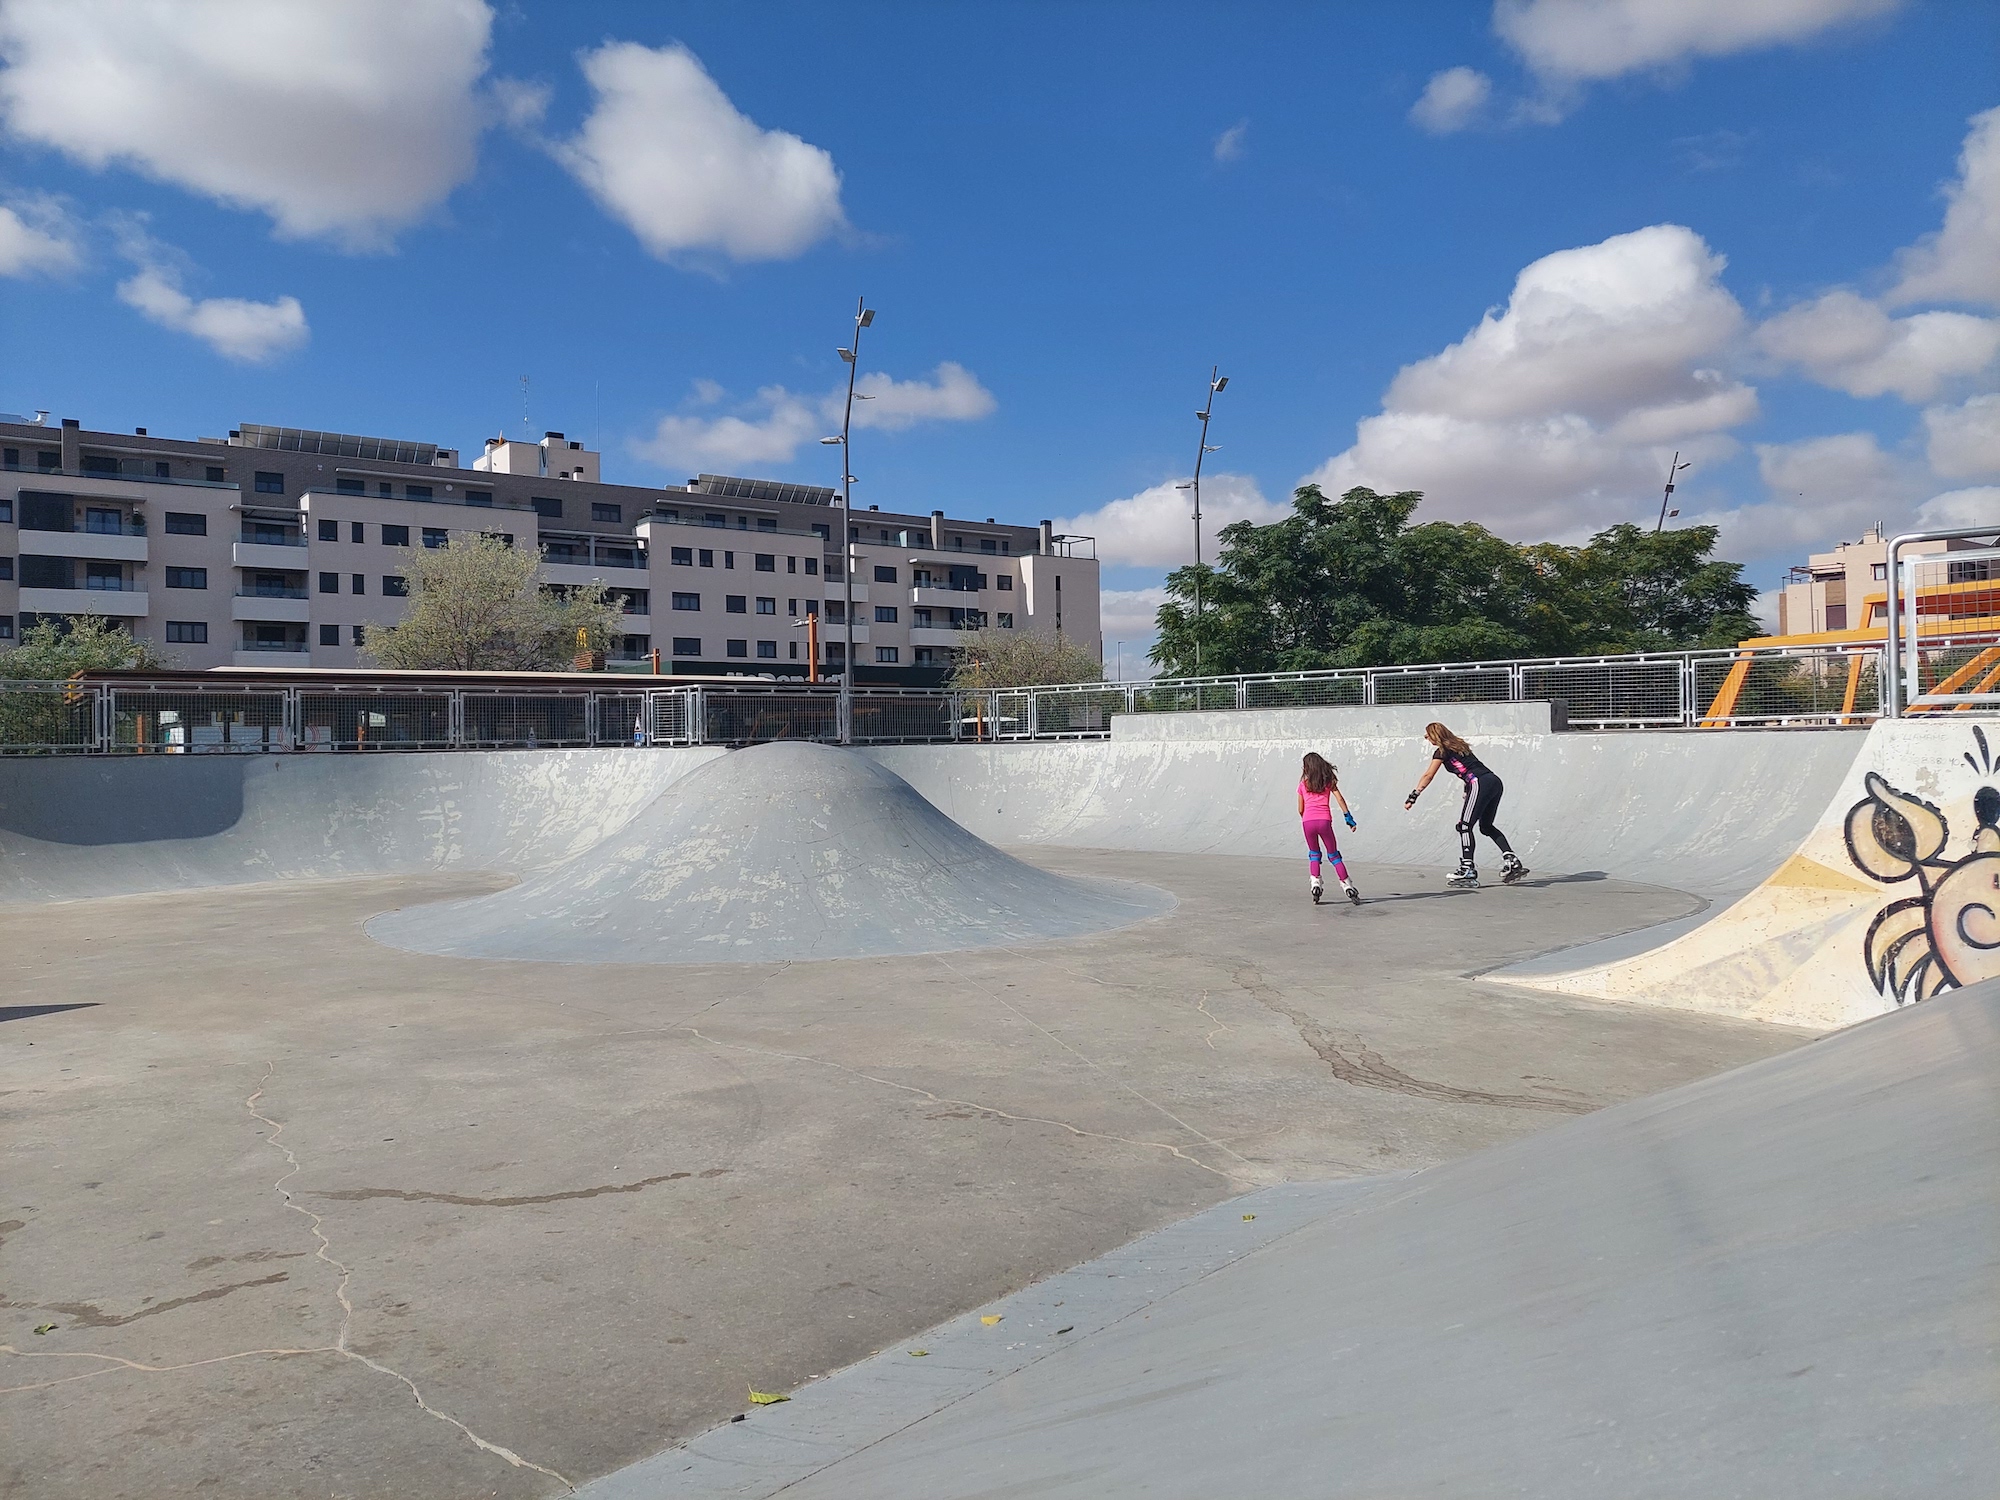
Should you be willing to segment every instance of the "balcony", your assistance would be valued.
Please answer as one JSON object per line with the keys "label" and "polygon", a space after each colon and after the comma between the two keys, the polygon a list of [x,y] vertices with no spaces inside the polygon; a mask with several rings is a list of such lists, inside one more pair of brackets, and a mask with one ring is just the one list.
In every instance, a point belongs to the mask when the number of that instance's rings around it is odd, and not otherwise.
{"label": "balcony", "polygon": [[280,645],[239,643],[232,656],[232,665],[241,667],[294,668],[307,666],[311,662],[308,645],[301,643]]}
{"label": "balcony", "polygon": [[42,555],[101,561],[144,562],[149,558],[147,537],[142,527],[136,529],[68,531],[45,531],[22,525],[21,530],[21,551]]}
{"label": "balcony", "polygon": [[306,541],[302,535],[293,541],[281,542],[265,539],[256,541],[240,540],[232,544],[232,563],[236,567],[298,572],[306,568]]}
{"label": "balcony", "polygon": [[0,466],[7,472],[29,473],[44,478],[66,478],[80,480],[89,484],[106,483],[180,486],[233,491],[241,487],[235,482],[213,481],[171,477],[122,469],[116,473],[97,469],[64,469],[57,467],[44,468],[38,465],[9,464]]}
{"label": "balcony", "polygon": [[149,612],[149,593],[133,588],[48,588],[20,587],[18,609],[23,612],[42,614],[92,615],[121,618],[145,617]]}
{"label": "balcony", "polygon": [[544,561],[541,575],[544,582],[569,586],[586,586],[593,583],[643,585],[646,580],[629,578],[623,565],[603,564],[591,565]]}
{"label": "balcony", "polygon": [[310,619],[310,604],[304,590],[279,594],[240,593],[231,600],[231,619],[237,621],[276,623],[307,623]]}
{"label": "balcony", "polygon": [[963,647],[967,642],[967,637],[972,627],[956,628],[942,626],[934,627],[919,627],[913,626],[910,631],[910,639],[912,646],[942,647],[955,650]]}

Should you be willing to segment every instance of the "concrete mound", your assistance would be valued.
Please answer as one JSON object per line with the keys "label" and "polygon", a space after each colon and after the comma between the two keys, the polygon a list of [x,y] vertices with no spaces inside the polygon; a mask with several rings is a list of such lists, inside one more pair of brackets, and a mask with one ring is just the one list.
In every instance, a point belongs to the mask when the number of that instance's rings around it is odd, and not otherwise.
{"label": "concrete mound", "polygon": [[368,933],[389,946],[448,956],[579,962],[713,963],[862,957],[947,951],[1074,937],[1125,926],[1172,909],[1173,898],[1149,886],[1058,876],[1012,857],[957,825],[896,775],[860,754],[809,742],[753,746],[709,761],[674,783],[619,831],[592,849],[491,897],[402,909],[371,920]]}

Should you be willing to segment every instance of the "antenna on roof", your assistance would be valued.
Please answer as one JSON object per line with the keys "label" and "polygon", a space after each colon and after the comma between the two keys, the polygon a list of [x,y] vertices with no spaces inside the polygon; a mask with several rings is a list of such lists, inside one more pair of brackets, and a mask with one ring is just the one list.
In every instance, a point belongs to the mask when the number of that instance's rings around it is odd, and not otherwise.
{"label": "antenna on roof", "polygon": [[524,374],[519,377],[522,397],[522,414],[524,441],[527,441],[530,432],[529,413],[530,376]]}

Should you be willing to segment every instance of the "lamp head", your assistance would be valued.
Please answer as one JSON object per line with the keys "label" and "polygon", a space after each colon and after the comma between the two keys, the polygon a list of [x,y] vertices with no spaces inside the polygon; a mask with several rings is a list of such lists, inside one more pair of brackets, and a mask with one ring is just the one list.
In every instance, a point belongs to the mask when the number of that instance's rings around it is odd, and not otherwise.
{"label": "lamp head", "polygon": [[1228,385],[1229,377],[1223,376],[1215,379],[1212,385],[1212,389],[1217,392],[1222,391]]}
{"label": "lamp head", "polygon": [[855,356],[852,350],[843,346],[837,350],[839,357],[845,362],[851,363],[854,362]]}
{"label": "lamp head", "polygon": [[871,326],[875,315],[875,310],[864,308],[859,315],[858,326],[864,328]]}

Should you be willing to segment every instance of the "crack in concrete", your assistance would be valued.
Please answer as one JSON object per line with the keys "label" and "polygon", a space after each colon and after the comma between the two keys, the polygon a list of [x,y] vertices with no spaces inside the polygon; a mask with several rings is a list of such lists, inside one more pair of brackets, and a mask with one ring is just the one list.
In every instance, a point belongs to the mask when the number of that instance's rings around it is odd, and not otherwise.
{"label": "crack in concrete", "polygon": [[288,1273],[280,1272],[268,1276],[223,1286],[145,1306],[131,1313],[120,1315],[107,1314],[95,1303],[16,1303],[0,1295],[0,1307],[23,1310],[34,1309],[62,1314],[75,1320],[75,1326],[81,1328],[106,1328],[121,1327],[143,1318],[219,1298],[240,1290],[288,1281]]}
{"label": "crack in concrete", "polygon": [[1166,1152],[1180,1160],[1235,1184],[1245,1180],[1226,1170],[1206,1163],[1168,1142],[1139,1140],[1085,1129],[1062,1120],[1011,1113],[986,1104],[939,1094],[918,1086],[882,1077],[826,1059],[728,1042],[705,1035],[695,1027],[682,1028],[709,1046],[833,1069],[873,1083],[922,1097],[936,1103],[956,1106],[1017,1123],[1031,1123],[1057,1127],[1076,1136]]}
{"label": "crack in concrete", "polygon": [[573,1492],[575,1487],[566,1477],[479,1435],[458,1419],[430,1405],[415,1382],[406,1375],[349,1347],[354,1309],[346,1291],[352,1276],[351,1268],[333,1256],[321,1216],[300,1205],[285,1183],[303,1169],[295,1153],[278,1139],[285,1126],[257,1110],[256,1105],[276,1068],[273,1061],[244,1107],[255,1118],[272,1128],[265,1142],[281,1153],[288,1162],[288,1171],[272,1184],[287,1208],[305,1217],[318,1246],[313,1256],[339,1272],[335,1294],[342,1311],[339,1333],[329,1351],[360,1363],[405,1385],[418,1409],[456,1429],[476,1447],[516,1467],[543,1473]]}
{"label": "crack in concrete", "polygon": [[1210,1050],[1214,1051],[1213,1037],[1226,1031],[1233,1032],[1234,1028],[1230,1027],[1223,1023],[1207,1009],[1207,1003],[1211,992],[1205,991],[1196,1006],[1198,1011],[1215,1023],[1215,1029],[1208,1032],[1204,1039]]}
{"label": "crack in concrete", "polygon": [[1332,1032],[1308,1015],[1278,998],[1277,989],[1259,976],[1254,966],[1244,966],[1235,972],[1236,984],[1261,1004],[1290,1021],[1302,1039],[1342,1082],[1438,1101],[1520,1109],[1532,1109],[1581,1115],[1594,1112],[1598,1106],[1586,1101],[1484,1091],[1422,1080],[1398,1070],[1358,1039],[1348,1042],[1344,1051]]}
{"label": "crack in concrete", "polygon": [[1164,1105],[1110,1073],[1094,1060],[1036,1021],[1003,995],[980,983],[940,955],[934,955],[935,961],[965,982],[980,989],[1023,1021],[1121,1090],[1164,1116],[1193,1137],[1226,1153],[1251,1170],[1253,1180],[1262,1181],[1266,1178],[1256,1165],[1228,1146],[1192,1126]]}
{"label": "crack in concrete", "polygon": [[[314,1192],[310,1195],[320,1199],[350,1202],[384,1198],[410,1202],[432,1202],[463,1206],[506,1208],[582,1200],[606,1195],[634,1193],[665,1182],[688,1179],[698,1175],[687,1171],[677,1171],[622,1184],[615,1184],[543,1194],[500,1197],[480,1197],[437,1192],[371,1188]],[[712,1168],[698,1174],[704,1179],[726,1174],[728,1168]]]}

